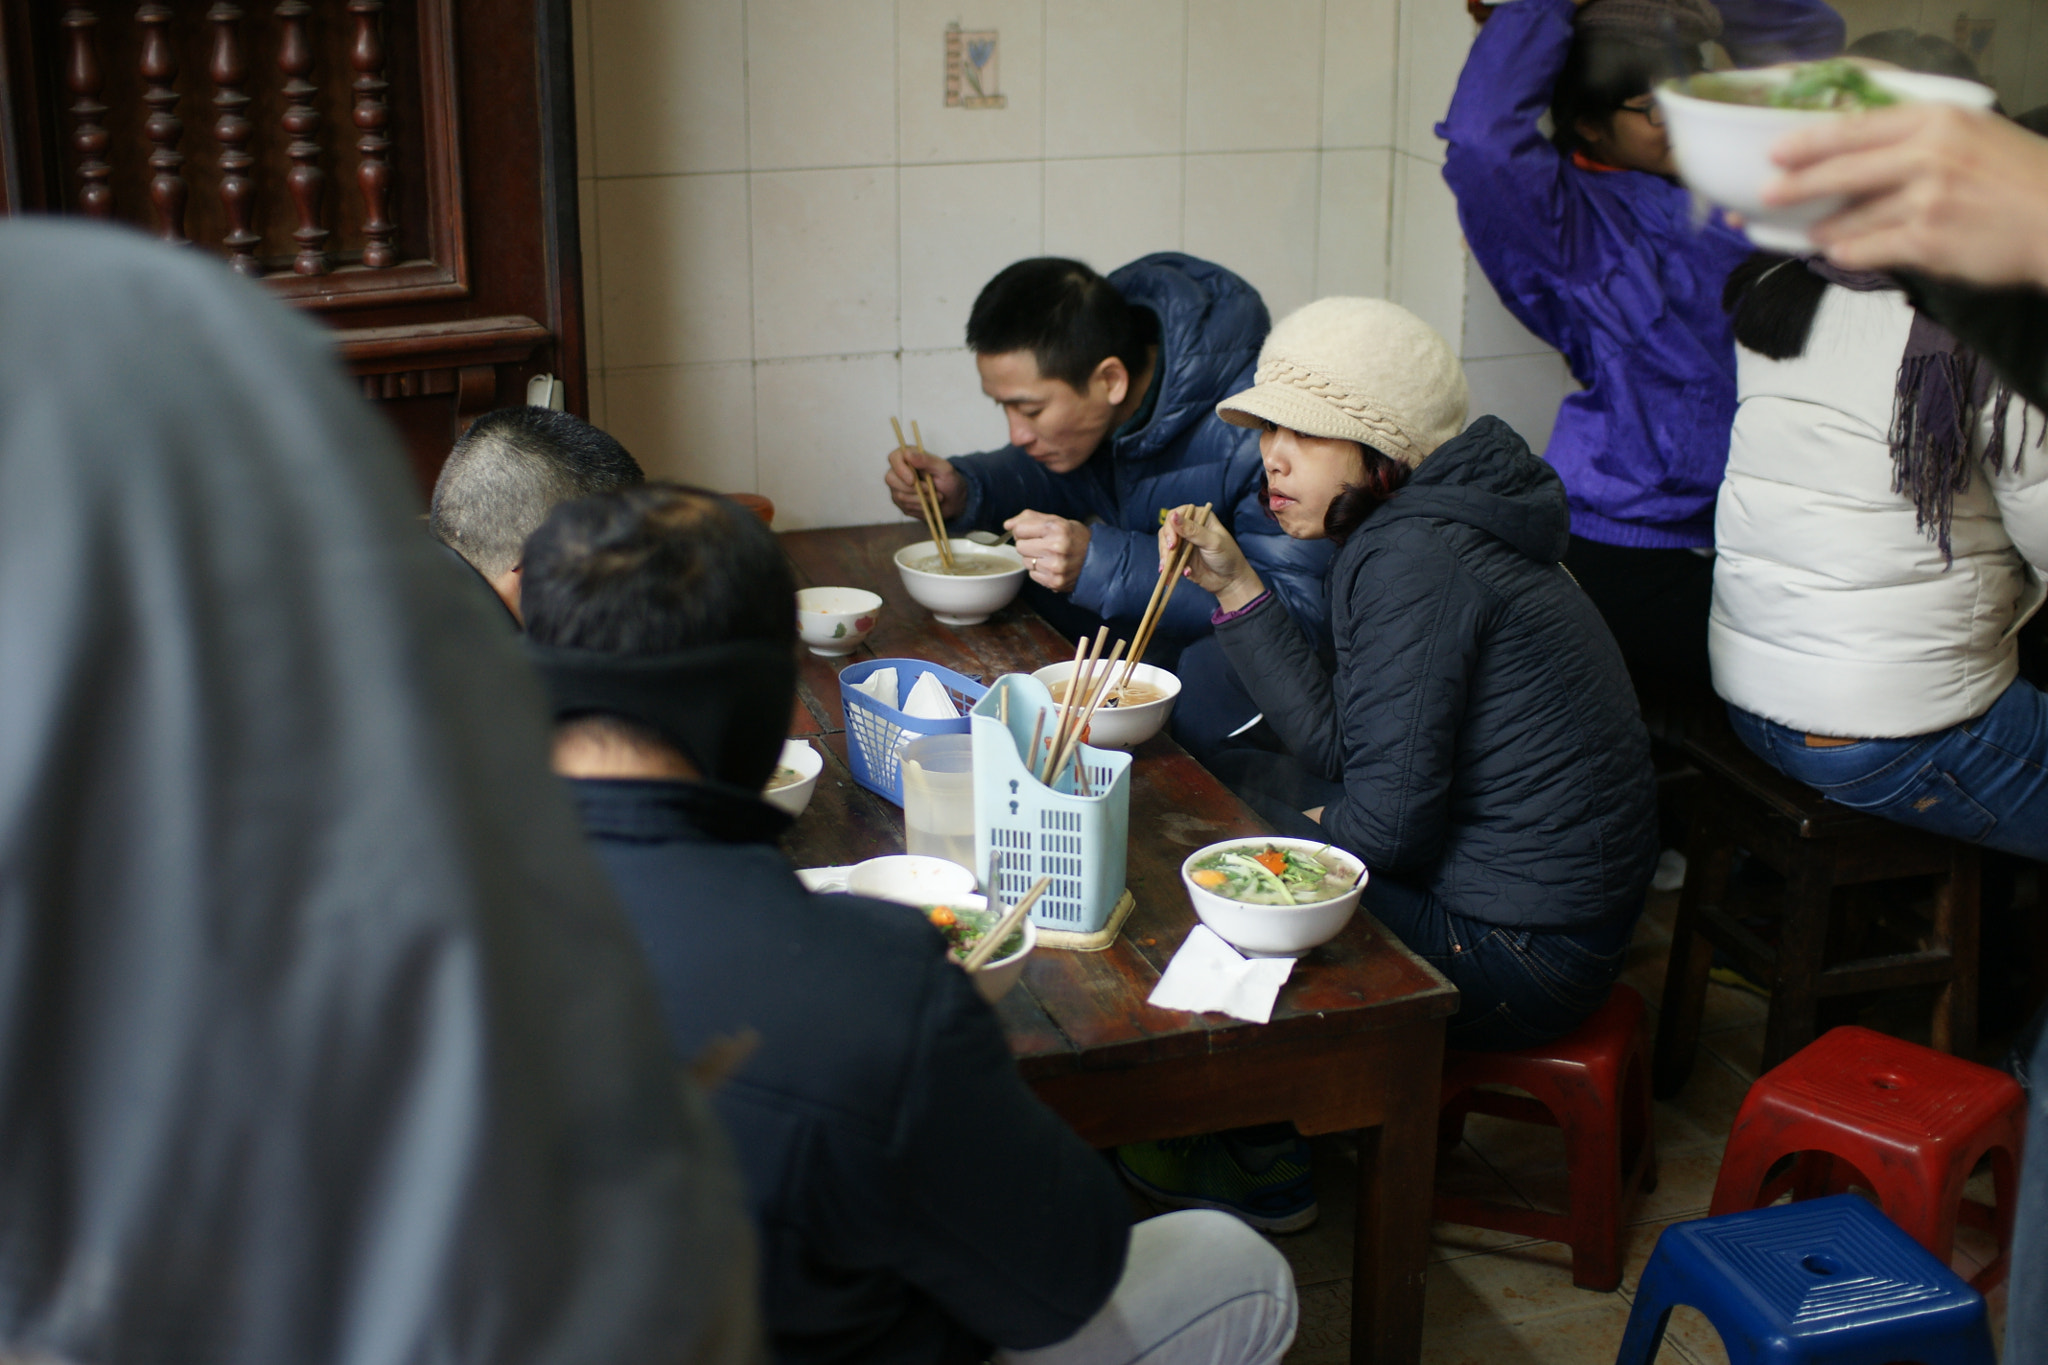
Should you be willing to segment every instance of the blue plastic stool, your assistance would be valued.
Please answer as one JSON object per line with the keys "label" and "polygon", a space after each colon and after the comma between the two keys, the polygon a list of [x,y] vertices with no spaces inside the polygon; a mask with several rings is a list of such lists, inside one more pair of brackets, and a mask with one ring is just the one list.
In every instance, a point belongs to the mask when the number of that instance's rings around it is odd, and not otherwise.
{"label": "blue plastic stool", "polygon": [[1732,1364],[1810,1362],[1814,1365],[1882,1365],[1903,1360],[1931,1365],[1992,1365],[1995,1359],[1983,1299],[1868,1202],[1854,1195],[1841,1195],[1673,1225],[1661,1235],[1637,1291],[1616,1365],[1649,1365],[1658,1352],[1672,1308],[1683,1303],[1702,1312],[1720,1333]]}

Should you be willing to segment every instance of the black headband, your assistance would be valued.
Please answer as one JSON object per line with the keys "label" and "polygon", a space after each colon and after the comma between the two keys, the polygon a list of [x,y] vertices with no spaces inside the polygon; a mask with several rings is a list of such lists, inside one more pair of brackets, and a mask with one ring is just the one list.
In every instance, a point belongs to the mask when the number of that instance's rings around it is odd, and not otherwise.
{"label": "black headband", "polygon": [[538,644],[528,638],[527,653],[548,687],[554,717],[559,721],[581,714],[606,713],[649,727],[680,750],[706,778],[758,793],[773,773],[794,701],[796,669],[792,646],[758,641],[740,641],[658,656],[632,656]]}

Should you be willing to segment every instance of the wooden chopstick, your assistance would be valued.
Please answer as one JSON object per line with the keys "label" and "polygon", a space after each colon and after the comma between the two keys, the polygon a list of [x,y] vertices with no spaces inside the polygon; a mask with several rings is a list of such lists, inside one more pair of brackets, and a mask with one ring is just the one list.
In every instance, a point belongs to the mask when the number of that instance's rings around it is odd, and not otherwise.
{"label": "wooden chopstick", "polygon": [[1051,879],[1047,874],[1041,877],[1017,904],[1009,908],[995,927],[979,941],[962,964],[968,973],[978,972],[994,955],[999,946],[1019,927],[1035,902],[1048,887]]}
{"label": "wooden chopstick", "polygon": [[[914,471],[913,482],[927,529],[941,557],[941,561],[949,571],[954,568],[949,539],[945,532],[944,521],[935,487],[928,474],[920,469]],[[892,416],[890,420],[899,448],[913,448],[905,441],[900,421]],[[916,448],[923,453],[921,441]]]}
{"label": "wooden chopstick", "polygon": [[[930,503],[942,560],[950,572],[955,566],[949,538],[946,534],[942,508],[934,480],[928,473],[920,470],[916,479]],[[913,419],[911,426],[913,445],[920,455],[928,455],[921,438],[921,433],[917,422]]]}
{"label": "wooden chopstick", "polygon": [[1066,748],[1054,765],[1052,771],[1056,775],[1063,770],[1068,760],[1076,757],[1079,747],[1096,710],[1109,690],[1106,682],[1113,673],[1126,645],[1124,640],[1119,639],[1106,666],[1102,670],[1100,676],[1100,686],[1089,696],[1086,708],[1068,738]]}
{"label": "wooden chopstick", "polygon": [[[1122,678],[1114,690],[1119,694],[1129,687],[1135,670],[1145,651],[1195,550],[1193,543],[1184,535],[1155,588],[1154,600],[1134,635],[1134,644]],[[1206,526],[1210,523],[1213,504],[1206,503],[1193,514],[1195,524]]]}
{"label": "wooden chopstick", "polygon": [[1086,695],[1085,690],[1093,662],[1099,659],[1109,630],[1105,625],[1098,629],[1091,654],[1089,642],[1084,639],[1077,654],[1074,674],[1070,675],[1065,700],[1062,704],[1058,726],[1046,764],[1040,773],[1040,782],[1049,786],[1056,770],[1051,759],[1066,749],[1074,717],[1078,714]]}

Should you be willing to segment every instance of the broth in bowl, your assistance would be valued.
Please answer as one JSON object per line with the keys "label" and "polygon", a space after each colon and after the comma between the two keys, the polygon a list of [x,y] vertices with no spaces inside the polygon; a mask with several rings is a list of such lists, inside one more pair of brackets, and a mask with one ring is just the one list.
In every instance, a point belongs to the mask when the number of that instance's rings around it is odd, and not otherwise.
{"label": "broth in bowl", "polygon": [[979,577],[1011,572],[1017,567],[1014,563],[998,556],[962,552],[955,550],[951,568],[947,567],[941,555],[935,552],[927,556],[903,560],[905,566],[918,572],[955,577]]}
{"label": "broth in bowl", "polygon": [[1334,899],[1351,891],[1357,871],[1323,855],[1266,843],[1220,849],[1194,861],[1188,878],[1206,891],[1246,904],[1282,906],[1310,905]]}
{"label": "broth in bowl", "polygon": [[[1111,691],[1100,703],[1103,708],[1141,706],[1162,700],[1168,693],[1163,688],[1135,681],[1128,686]],[[1071,686],[1071,679],[1063,679],[1052,684],[1049,688],[1053,701],[1064,703]]]}

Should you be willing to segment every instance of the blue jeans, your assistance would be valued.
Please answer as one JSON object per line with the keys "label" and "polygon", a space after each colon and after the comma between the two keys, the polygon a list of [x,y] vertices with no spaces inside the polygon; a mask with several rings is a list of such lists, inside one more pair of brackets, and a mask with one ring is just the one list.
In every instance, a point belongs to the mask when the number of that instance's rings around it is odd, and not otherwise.
{"label": "blue jeans", "polygon": [[[1447,1042],[1451,1047],[1477,1051],[1512,1050],[1548,1042],[1574,1029],[1603,1004],[1622,968],[1637,914],[1623,913],[1592,929],[1564,932],[1501,927],[1462,917],[1447,910],[1428,892],[1374,872],[1360,900],[1367,910],[1411,949],[1444,974],[1461,992],[1460,1010],[1448,1023]],[[1208,762],[1211,770],[1282,835],[1319,840],[1329,836],[1302,812],[1341,798],[1343,787],[1308,773],[1289,755],[1231,747]]]}
{"label": "blue jeans", "polygon": [[1807,747],[1804,734],[1730,705],[1731,723],[1745,744],[1779,772],[1848,807],[1941,835],[2039,860],[2048,860],[2048,693],[2017,679],[1983,715],[1947,729],[1907,738],[1862,739],[1845,745]]}
{"label": "blue jeans", "polygon": [[1491,925],[1451,913],[1425,891],[1386,877],[1370,876],[1361,903],[1389,930],[1449,979],[1460,991],[1460,1009],[1449,1022],[1445,1041],[1452,1048],[1477,1051],[1513,1050],[1545,1043],[1571,1032],[1602,1006],[1623,967],[1636,916],[1627,913],[1593,929],[1576,932],[1543,931]]}

